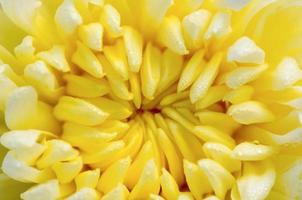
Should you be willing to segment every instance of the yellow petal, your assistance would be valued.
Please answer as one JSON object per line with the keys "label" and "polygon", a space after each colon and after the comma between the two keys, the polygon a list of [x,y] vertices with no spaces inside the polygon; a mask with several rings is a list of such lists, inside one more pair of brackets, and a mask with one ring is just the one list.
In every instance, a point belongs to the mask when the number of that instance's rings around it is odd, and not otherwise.
{"label": "yellow petal", "polygon": [[65,199],[68,200],[79,200],[84,199],[95,200],[99,200],[100,198],[100,196],[96,190],[91,188],[83,188],[81,189]]}
{"label": "yellow petal", "polygon": [[159,49],[155,47],[152,43],[148,43],[145,52],[144,51],[143,63],[140,74],[141,78],[142,89],[142,93],[146,98],[151,100],[153,99],[160,80],[161,62],[161,53]]}
{"label": "yellow petal", "polygon": [[[17,65],[15,62],[12,68],[10,65],[6,64],[0,64],[0,74],[8,78],[16,84],[22,86],[20,85],[25,85],[25,81],[24,80],[21,76],[17,74],[18,70],[16,67],[17,67]],[[0,53],[1,51],[1,45],[0,47]],[[22,68],[22,73],[23,71],[23,66]],[[3,58],[2,54],[1,57],[2,58]]]}
{"label": "yellow petal", "polygon": [[265,56],[265,52],[255,44],[255,42],[248,37],[245,36],[240,38],[228,49],[227,60],[230,61],[235,61],[240,63],[244,63],[263,64],[264,62]]}
{"label": "yellow petal", "polygon": [[117,37],[121,35],[122,34],[122,30],[120,26],[121,21],[119,12],[111,5],[110,4],[106,4],[103,8],[100,18],[100,21],[104,27],[106,32],[109,36],[110,37]]}
{"label": "yellow petal", "polygon": [[102,96],[108,93],[109,93],[110,90],[108,82],[104,79],[98,79],[88,76],[84,77],[71,74],[68,74],[64,76],[64,78],[67,82],[66,89],[66,93],[72,96],[79,97],[90,98]]}
{"label": "yellow petal", "polygon": [[204,156],[202,151],[191,151],[191,149],[201,149],[202,147],[201,143],[198,140],[194,135],[190,133],[183,127],[176,122],[169,119],[167,120],[166,118],[167,123],[172,134],[176,145],[179,149],[183,157],[191,162],[194,162]]}
{"label": "yellow petal", "polygon": [[101,198],[101,200],[127,200],[129,195],[129,191],[128,190],[124,185],[120,184],[117,186],[108,193]]}
{"label": "yellow petal", "polygon": [[182,69],[184,60],[182,56],[175,53],[168,49],[166,49],[163,54],[162,59],[162,63],[160,75],[160,80],[158,86],[157,93],[160,94],[171,86],[172,86],[172,84],[176,82],[179,77],[180,74]]}
{"label": "yellow petal", "polygon": [[203,199],[204,200],[219,200],[221,199],[216,196],[212,195],[210,196],[209,196]]}
{"label": "yellow petal", "polygon": [[12,131],[6,132],[1,136],[0,141],[3,146],[11,150],[14,150],[14,155],[17,160],[23,161],[29,165],[31,165],[35,163],[35,162],[41,155],[45,150],[46,149],[45,145],[39,144],[39,141],[43,138],[42,133],[41,131],[33,130],[18,130],[16,131]]}
{"label": "yellow petal", "polygon": [[224,168],[231,172],[235,172],[241,170],[241,162],[236,157],[234,158],[232,154],[232,150],[230,149],[226,146],[222,144],[218,143],[210,142],[206,142],[203,146],[203,150],[208,158],[210,158],[216,161],[221,164]]}
{"label": "yellow petal", "polygon": [[190,50],[193,49],[193,50],[201,46],[203,42],[203,36],[205,32],[210,21],[211,16],[211,12],[208,12],[210,11],[204,9],[200,9],[200,10],[195,11],[185,16],[182,20],[182,27],[184,35],[184,37],[186,45]]}
{"label": "yellow petal", "polygon": [[157,169],[157,167],[154,160],[153,159],[146,161],[146,165],[145,165],[139,180],[132,190],[129,197],[130,200],[133,199],[143,199],[148,197],[151,193],[155,194],[159,194],[158,193],[160,189],[160,184],[159,173]]}
{"label": "yellow petal", "polygon": [[[142,8],[137,11],[142,15],[138,15],[139,19],[139,25],[140,29],[144,34],[146,38],[152,38],[153,35],[159,27],[169,7],[172,5],[173,1],[171,0],[146,0],[141,3],[141,5],[139,4],[140,8]],[[137,1],[135,1],[135,5],[133,6],[138,6]]]}
{"label": "yellow petal", "polygon": [[153,194],[150,194],[149,199],[152,200],[165,200],[162,196]]}
{"label": "yellow petal", "polygon": [[128,108],[121,104],[108,98],[103,97],[99,97],[97,98],[91,99],[87,99],[87,101],[98,107],[101,111],[102,110],[110,115],[108,117],[107,119],[110,120],[120,120],[127,119],[132,113]]}
{"label": "yellow petal", "polygon": [[141,106],[142,100],[141,87],[140,78],[138,73],[131,73],[129,79],[131,90],[132,95],[133,93],[133,103],[135,104],[136,108],[140,108]]}
{"label": "yellow petal", "polygon": [[14,90],[9,96],[6,103],[5,110],[5,120],[6,124],[9,129],[38,129],[52,132],[57,134],[59,130],[59,125],[57,121],[52,114],[52,108],[48,104],[38,101],[38,97],[36,91],[30,86],[26,86],[24,87],[20,87]]}
{"label": "yellow petal", "polygon": [[162,23],[158,33],[158,39],[163,45],[167,47],[172,51],[180,55],[184,55],[189,53],[185,45],[184,39],[182,33],[181,27],[181,23],[178,17],[174,16],[169,16],[164,19],[163,23]]}
{"label": "yellow petal", "polygon": [[230,91],[227,93],[225,95],[223,99],[225,101],[227,101],[233,104],[238,104],[243,102],[246,101],[250,100],[252,97],[254,92],[254,88],[252,86],[246,85],[244,86],[242,86],[234,90]]}
{"label": "yellow petal", "polygon": [[214,0],[215,3],[218,7],[230,9],[236,11],[238,11],[248,4],[251,1],[249,0]]}
{"label": "yellow petal", "polygon": [[273,148],[273,147],[265,145],[249,143],[250,142],[244,142],[237,145],[233,150],[233,154],[232,152],[233,157],[240,160],[249,161],[264,160],[268,158],[274,154],[275,152]]}
{"label": "yellow petal", "polygon": [[103,26],[99,23],[91,23],[89,24],[80,26],[79,29],[79,36],[82,41],[86,46],[95,51],[102,51],[103,47]]}
{"label": "yellow petal", "polygon": [[[152,143],[153,150],[154,154],[154,159],[158,168],[158,171],[163,167],[165,162],[164,159],[164,155],[160,148],[159,143],[156,137],[156,129],[152,129],[151,126],[146,128],[146,136]],[[146,122],[147,123],[148,123],[147,119]]]}
{"label": "yellow petal", "polygon": [[168,163],[170,173],[174,178],[178,185],[182,185],[184,181],[184,176],[183,172],[182,161],[180,155],[179,155],[175,146],[173,143],[162,129],[158,129],[157,137],[162,150],[163,151]]}
{"label": "yellow petal", "polygon": [[204,0],[174,0],[174,4],[172,6],[170,10],[171,13],[176,13],[180,16],[183,16],[187,14],[196,10],[202,6],[204,2]]}
{"label": "yellow petal", "polygon": [[209,88],[213,83],[217,75],[219,69],[220,63],[222,59],[223,55],[223,53],[216,53],[206,65],[202,72],[200,73],[198,77],[195,81],[190,90],[190,99],[192,103],[194,103],[200,99],[205,96]]}
{"label": "yellow petal", "polygon": [[0,110],[4,111],[5,105],[6,102],[9,95],[13,90],[17,88],[17,86],[12,80],[5,76],[0,75],[0,87],[2,88],[0,94]]}
{"label": "yellow petal", "polygon": [[284,57],[278,65],[273,73],[273,89],[276,90],[281,90],[286,88],[294,84],[298,81],[302,79],[302,71],[297,62],[294,58],[290,57]]}
{"label": "yellow petal", "polygon": [[177,101],[185,99],[189,96],[189,92],[187,91],[183,92],[180,92],[171,94],[166,96],[160,101],[160,105],[162,106],[166,106],[171,104]]}
{"label": "yellow petal", "polygon": [[126,52],[123,41],[120,39],[119,38],[113,46],[105,46],[104,49],[104,54],[107,59],[110,63],[113,68],[124,80],[128,80],[129,78],[128,65]]}
{"label": "yellow petal", "polygon": [[46,146],[47,144],[47,148],[43,155],[39,159],[37,162],[38,169],[39,168],[45,168],[50,166],[57,162],[62,161],[69,161],[75,159],[79,154],[79,152],[77,150],[73,149],[71,145],[68,143],[62,140],[52,139],[54,140],[51,140],[47,141]]}
{"label": "yellow petal", "polygon": [[178,186],[172,175],[165,169],[162,169],[161,182],[161,184],[162,196],[166,198],[167,199],[177,199],[178,195],[179,195],[179,191]]}
{"label": "yellow petal", "polygon": [[68,183],[72,181],[80,172],[83,166],[82,161],[83,160],[79,157],[76,158],[76,159],[66,162],[58,162],[53,165],[52,168],[56,175],[59,182],[62,183]]}
{"label": "yellow petal", "polygon": [[196,79],[200,73],[205,64],[203,57],[205,52],[203,49],[194,53],[182,71],[178,82],[177,89],[178,92],[184,91],[186,89],[191,86]]}
{"label": "yellow petal", "polygon": [[218,163],[212,160],[208,159],[203,159],[198,162],[199,166],[202,170],[208,179],[212,187],[215,192],[216,196],[222,199],[224,199],[226,192],[231,188],[235,181],[233,175],[224,168]]}
{"label": "yellow petal", "polygon": [[61,92],[58,93],[58,81],[56,77],[49,67],[42,61],[39,60],[35,62],[26,66],[24,70],[24,76],[27,81],[37,89],[37,90],[43,97],[52,102],[55,102],[61,94]]}
{"label": "yellow petal", "polygon": [[35,51],[35,47],[33,46],[33,42],[34,38],[30,36],[25,36],[19,45],[15,47],[14,51],[17,59],[21,61],[24,64],[28,64],[34,61],[35,59],[34,55]]}
{"label": "yellow petal", "polygon": [[219,101],[221,101],[224,96],[228,91],[228,89],[226,86],[222,85],[217,85],[219,86],[214,86],[210,87],[208,91],[204,97],[196,102],[196,109],[200,109],[201,110],[206,108],[210,106]]}
{"label": "yellow petal", "polygon": [[207,177],[205,175],[203,172],[197,165],[186,160],[184,160],[183,163],[184,167],[184,171],[187,183],[190,190],[192,194],[196,200],[202,200],[204,194],[212,191],[212,189]]}
{"label": "yellow petal", "polygon": [[234,120],[242,124],[250,124],[259,123],[270,122],[274,120],[274,115],[269,111],[265,105],[259,102],[253,101],[249,101],[234,105],[233,105],[228,109],[227,114],[231,116]]}
{"label": "yellow petal", "polygon": [[194,127],[194,123],[193,123],[190,121],[184,116],[178,112],[174,109],[170,107],[166,107],[162,109],[162,113],[166,115],[180,124],[187,129],[187,130],[192,131]]}
{"label": "yellow petal", "polygon": [[72,55],[72,62],[76,64],[77,66],[91,75],[97,78],[101,78],[104,76],[103,69],[102,65],[101,64],[97,58],[89,48],[84,45],[80,42],[77,42],[77,48],[76,52]]}
{"label": "yellow petal", "polygon": [[100,175],[100,170],[98,169],[94,169],[96,170],[88,170],[81,173],[76,177],[75,176],[75,181],[77,189],[78,190],[80,190],[82,188],[87,188],[85,187],[92,188],[96,188]]}
{"label": "yellow petal", "polygon": [[97,187],[98,190],[101,191],[106,194],[107,193],[108,193],[113,189],[118,186],[119,183],[123,183],[127,170],[128,170],[131,163],[131,159],[130,157],[126,157],[128,158],[121,159],[114,163],[105,170],[102,174],[99,180]]}
{"label": "yellow petal", "polygon": [[200,123],[199,121],[194,114],[194,112],[188,107],[178,107],[180,108],[176,108],[176,111],[182,115],[186,118],[192,123],[195,125],[199,124]]}
{"label": "yellow petal", "polygon": [[97,163],[93,166],[100,167],[101,169],[105,169],[107,168],[114,162],[120,159],[128,156],[132,159],[134,158],[140,149],[143,141],[143,134],[141,134],[142,128],[139,124],[134,124],[129,130],[128,132],[123,139],[123,140],[126,144],[124,148],[122,149],[117,153],[114,154],[116,155],[109,157],[111,158],[105,161]]}
{"label": "yellow petal", "polygon": [[106,123],[104,123],[96,127],[100,130],[100,131],[106,133],[117,134],[116,137],[118,139],[120,139],[126,132],[129,129],[130,125],[126,122],[124,122],[116,120],[107,120]]}
{"label": "yellow petal", "polygon": [[2,64],[3,62],[13,66],[15,67],[13,69],[17,71],[15,72],[22,73],[23,69],[23,67],[21,63],[15,58],[16,57],[12,55],[12,53],[3,46],[0,43],[0,54],[2,62],[1,60]]}
{"label": "yellow petal", "polygon": [[238,179],[237,183],[239,192],[242,199],[249,200],[253,199],[254,200],[260,200],[265,199],[268,195],[275,181],[276,173],[270,161],[261,161],[257,162],[246,162],[243,167],[243,172],[242,176]]}
{"label": "yellow petal", "polygon": [[[132,189],[135,185],[139,179],[139,178],[146,163],[146,162],[152,158],[153,158],[154,152],[153,154],[153,149],[151,141],[146,141],[139,153],[131,165],[127,173],[125,180],[125,184],[128,188]],[[137,173],[133,174],[133,172],[134,171]]]}
{"label": "yellow petal", "polygon": [[142,126],[140,128],[139,124],[135,123],[134,124],[127,132],[125,136],[122,141],[125,142],[125,146],[107,159],[102,160],[99,162],[92,165],[92,166],[97,167],[98,167],[102,170],[106,169],[107,168],[113,163],[118,160],[125,157],[130,156],[132,160],[135,157],[139,150],[142,144],[143,140]]}
{"label": "yellow petal", "polygon": [[70,71],[70,67],[66,59],[65,54],[65,47],[60,45],[54,45],[52,48],[46,51],[42,51],[37,54],[37,57],[41,59],[48,64],[58,70],[63,72],[67,72]]}
{"label": "yellow petal", "polygon": [[38,200],[42,198],[46,200],[51,200],[56,199],[60,197],[60,190],[59,185],[57,180],[50,180],[46,182],[32,187],[20,195],[21,199],[28,200]]}
{"label": "yellow petal", "polygon": [[214,142],[221,143],[231,148],[235,146],[235,140],[230,136],[225,133],[214,127],[208,126],[196,126],[193,131],[196,136],[201,139],[207,142]]}
{"label": "yellow petal", "polygon": [[68,142],[72,145],[78,147],[83,150],[90,152],[96,151],[97,150],[108,142],[115,138],[117,134],[115,133],[109,133],[103,132],[96,128],[81,125],[72,123],[65,123],[63,127],[63,131],[62,138],[63,139]]}
{"label": "yellow petal", "polygon": [[229,12],[223,11],[225,12],[218,12],[214,15],[204,36],[205,40],[215,39],[219,39],[228,35],[232,31],[231,22],[231,13]]}
{"label": "yellow petal", "polygon": [[78,123],[84,125],[96,125],[102,123],[107,118],[109,114],[103,111],[97,107],[90,103],[81,99],[65,96],[64,96],[60,98],[59,103],[55,106],[54,111],[54,115],[59,119],[64,121],[68,121]]}
{"label": "yellow petal", "polygon": [[16,159],[13,151],[9,151],[4,158],[1,168],[5,174],[9,176],[11,178],[18,181],[28,183],[32,182],[37,183],[53,178],[53,176],[49,171],[45,171],[39,170],[33,167],[29,166],[24,162]]}
{"label": "yellow petal", "polygon": [[99,55],[98,57],[104,67],[104,70],[113,94],[120,98],[120,99],[127,100],[127,101],[132,99],[133,98],[133,94],[129,92],[128,85],[113,68],[107,59],[103,55]]}
{"label": "yellow petal", "polygon": [[236,89],[243,85],[255,80],[268,68],[268,64],[264,64],[259,66],[253,67],[239,67],[232,71],[226,74],[226,81],[225,79],[226,84],[229,88]]}
{"label": "yellow petal", "polygon": [[143,43],[143,39],[140,33],[136,30],[129,26],[125,26],[124,28],[123,26],[123,39],[125,47],[129,65],[130,70],[133,72],[139,72],[142,63]]}
{"label": "yellow petal", "polygon": [[[28,1],[26,0],[1,0],[0,3],[2,8],[7,16],[19,27],[28,32],[32,32],[34,28],[35,23],[34,22],[38,9],[41,5],[42,4],[40,1],[36,0],[32,0]],[[22,10],[22,12],[19,11]]]}
{"label": "yellow petal", "polygon": [[[15,23],[11,21],[7,15],[6,13],[5,15],[4,9],[1,9],[0,14],[1,22],[0,26],[2,27],[2,36],[0,40],[1,48],[5,48],[9,50],[9,51],[13,50],[14,47],[24,38],[25,34]],[[1,56],[3,59],[2,55]],[[1,6],[1,2],[0,4]]]}
{"label": "yellow petal", "polygon": [[229,135],[231,135],[236,129],[240,127],[240,124],[239,124],[228,115],[224,113],[208,111],[203,111],[205,112],[199,112],[195,114],[199,117],[199,119],[202,125],[206,125],[214,127],[214,125],[218,129],[224,132]]}
{"label": "yellow petal", "polygon": [[61,5],[57,8],[55,15],[55,20],[56,24],[60,30],[62,30],[64,34],[69,35],[73,34],[78,26],[82,24],[83,22],[83,20],[78,10],[77,10],[73,0],[64,0]]}
{"label": "yellow petal", "polygon": [[106,144],[96,152],[82,154],[83,162],[86,164],[97,163],[101,162],[101,163],[106,161],[108,160],[117,153],[125,147],[125,142],[120,140],[116,141],[114,141]]}
{"label": "yellow petal", "polygon": [[194,198],[191,192],[181,192],[179,196],[178,195],[178,200],[194,200]]}

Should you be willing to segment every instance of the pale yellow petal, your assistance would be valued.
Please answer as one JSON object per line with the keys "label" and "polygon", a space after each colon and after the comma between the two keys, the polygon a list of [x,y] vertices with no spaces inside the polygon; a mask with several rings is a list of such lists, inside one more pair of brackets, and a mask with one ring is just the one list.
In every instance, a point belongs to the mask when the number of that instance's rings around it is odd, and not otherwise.
{"label": "pale yellow petal", "polygon": [[103,49],[103,26],[99,23],[91,23],[89,24],[80,26],[79,29],[79,36],[82,41],[86,46],[95,51],[102,51]]}
{"label": "pale yellow petal", "polygon": [[231,173],[229,172],[218,163],[212,160],[208,159],[203,159],[198,162],[199,166],[208,179],[212,187],[215,192],[216,196],[222,199],[224,199],[227,191],[232,187],[235,181],[235,179]]}
{"label": "pale yellow petal", "polygon": [[82,24],[84,22],[83,21],[82,17],[77,9],[73,0],[64,0],[61,5],[60,5],[56,11],[55,16],[55,20],[56,24],[60,31],[61,29],[63,33],[63,34],[70,35],[74,33],[78,26]]}
{"label": "pale yellow petal", "polygon": [[270,146],[258,144],[248,143],[250,142],[243,142],[245,143],[241,143],[234,148],[232,153],[233,157],[240,160],[249,161],[265,160],[266,159],[273,155],[275,152],[274,148]]}
{"label": "pale yellow petal", "polygon": [[129,26],[125,26],[124,28],[123,26],[123,35],[124,39],[123,39],[125,47],[129,65],[130,70],[133,72],[139,72],[142,63],[143,45],[143,39],[140,33],[136,30]]}
{"label": "pale yellow petal", "polygon": [[243,167],[244,167],[242,176],[238,179],[237,183],[239,192],[242,199],[249,200],[260,200],[265,199],[268,195],[275,181],[276,173],[273,166],[270,162],[271,161],[260,161],[258,162],[248,162],[243,165]]}
{"label": "pale yellow petal", "polygon": [[21,199],[28,200],[38,200],[42,198],[46,200],[51,200],[56,199],[60,197],[60,191],[59,184],[57,180],[49,180],[49,181],[32,187],[20,195]]}
{"label": "pale yellow petal", "polygon": [[158,33],[158,39],[163,45],[167,47],[172,51],[178,54],[183,55],[188,54],[188,51],[185,45],[185,44],[181,28],[181,23],[178,17],[174,16],[169,16],[164,19],[163,23],[162,23]]}
{"label": "pale yellow petal", "polygon": [[240,38],[228,49],[227,60],[230,61],[235,61],[241,63],[246,63],[263,64],[264,62],[265,56],[265,52],[255,44],[255,42],[248,37],[245,36]]}
{"label": "pale yellow petal", "polygon": [[211,17],[211,12],[208,12],[210,11],[204,9],[200,9],[200,10],[195,11],[185,16],[182,20],[182,30],[183,28],[184,37],[186,45],[190,50],[198,48],[202,45],[203,41],[203,36],[209,24]]}
{"label": "pale yellow petal", "polygon": [[236,121],[242,124],[250,124],[259,123],[270,122],[274,120],[274,116],[268,108],[263,104],[259,102],[255,101],[248,101],[239,104],[233,105],[228,109],[227,113]]}

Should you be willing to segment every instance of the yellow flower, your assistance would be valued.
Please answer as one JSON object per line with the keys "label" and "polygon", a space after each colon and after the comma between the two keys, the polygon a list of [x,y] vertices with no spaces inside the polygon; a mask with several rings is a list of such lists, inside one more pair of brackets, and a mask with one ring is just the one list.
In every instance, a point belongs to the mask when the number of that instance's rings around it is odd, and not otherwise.
{"label": "yellow flower", "polygon": [[0,0],[0,180],[0,200],[51,200],[59,199],[74,200],[224,200],[302,200],[302,114],[302,0],[294,0]]}

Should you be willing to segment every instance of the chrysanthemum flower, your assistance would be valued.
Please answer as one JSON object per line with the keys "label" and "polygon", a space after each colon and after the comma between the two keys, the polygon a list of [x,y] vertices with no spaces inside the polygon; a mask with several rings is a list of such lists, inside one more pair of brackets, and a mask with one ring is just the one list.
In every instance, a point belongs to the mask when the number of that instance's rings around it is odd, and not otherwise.
{"label": "chrysanthemum flower", "polygon": [[302,198],[302,128],[301,124],[302,92],[302,0],[295,0],[0,0],[0,139],[1,145],[0,200],[51,200],[59,199],[74,200],[204,200],[297,200]]}

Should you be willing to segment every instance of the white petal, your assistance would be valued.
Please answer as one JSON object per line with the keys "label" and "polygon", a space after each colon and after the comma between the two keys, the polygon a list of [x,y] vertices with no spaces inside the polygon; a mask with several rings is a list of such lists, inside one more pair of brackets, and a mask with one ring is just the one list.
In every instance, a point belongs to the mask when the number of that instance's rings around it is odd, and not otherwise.
{"label": "white petal", "polygon": [[297,62],[294,58],[289,57],[285,57],[276,68],[275,72],[274,73],[273,85],[273,89],[277,90],[281,90],[292,85],[293,84],[302,79],[302,71]]}
{"label": "white petal", "polygon": [[73,0],[64,0],[64,1],[58,8],[55,14],[55,21],[58,27],[63,30],[64,33],[68,35],[73,33],[79,25],[83,23],[81,15],[80,15],[75,6]]}
{"label": "white petal", "polygon": [[215,0],[215,3],[218,7],[225,8],[237,11],[241,9],[251,1],[249,0]]}
{"label": "white petal", "polygon": [[45,183],[41,184],[40,184],[31,188],[25,192],[21,194],[21,198],[25,200],[42,200],[40,199],[47,200],[53,200],[58,199],[60,195],[60,191],[59,184],[57,180],[51,180]]}
{"label": "white petal", "polygon": [[32,32],[35,23],[34,22],[35,16],[38,9],[41,5],[41,4],[40,0],[0,0],[0,5],[1,3],[2,8],[8,17],[18,26],[24,30],[30,32]]}
{"label": "white petal", "polygon": [[265,52],[255,44],[255,42],[249,38],[245,36],[239,39],[228,49],[227,60],[230,61],[235,61],[241,63],[246,63],[263,64],[265,57]]}

